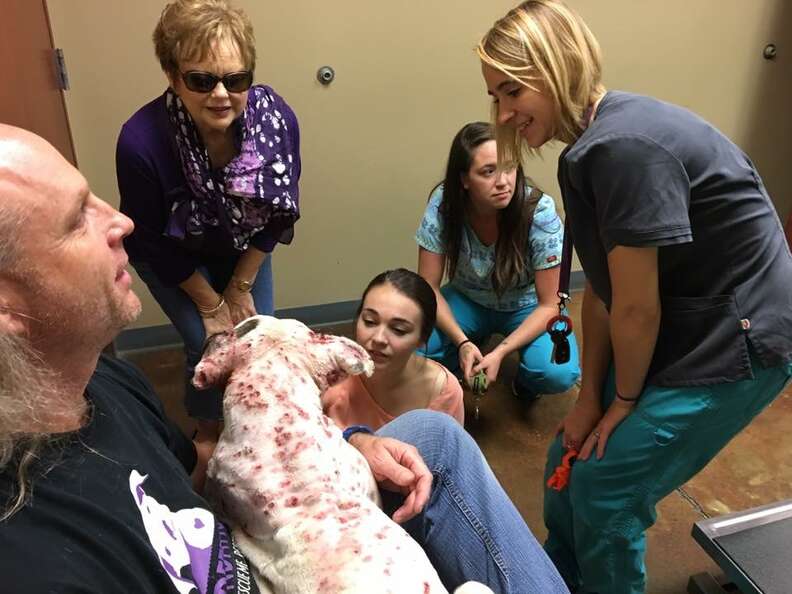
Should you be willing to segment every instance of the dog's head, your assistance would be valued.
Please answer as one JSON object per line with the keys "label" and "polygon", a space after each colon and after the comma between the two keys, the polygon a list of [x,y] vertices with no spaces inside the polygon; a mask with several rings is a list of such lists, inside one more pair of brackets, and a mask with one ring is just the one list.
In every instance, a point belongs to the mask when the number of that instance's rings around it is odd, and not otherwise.
{"label": "dog's head", "polygon": [[224,385],[238,362],[237,337],[233,329],[225,332],[213,335],[207,338],[205,342],[201,359],[195,369],[192,382],[197,389],[204,389],[216,385]]}
{"label": "dog's head", "polygon": [[278,356],[294,365],[298,361],[310,375],[321,391],[350,375],[364,373],[369,376],[373,371],[373,363],[368,354],[361,346],[345,337],[316,333],[300,322],[292,319],[279,319],[269,316],[256,315],[242,322],[232,331],[216,335],[207,340],[202,358],[195,371],[192,383],[200,389],[215,385],[223,385],[236,367],[243,365],[273,349],[277,349]]}

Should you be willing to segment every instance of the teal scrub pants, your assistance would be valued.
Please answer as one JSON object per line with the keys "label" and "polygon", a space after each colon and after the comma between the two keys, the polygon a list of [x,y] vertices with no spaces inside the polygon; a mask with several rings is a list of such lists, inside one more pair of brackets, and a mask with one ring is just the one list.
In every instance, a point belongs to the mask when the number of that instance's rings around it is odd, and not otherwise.
{"label": "teal scrub pants", "polygon": [[[573,465],[569,485],[560,492],[545,487],[544,520],[549,532],[545,549],[572,591],[581,594],[637,594],[645,592],[645,532],[656,520],[655,506],[661,499],[695,475],[741,430],[781,392],[792,376],[792,366],[764,369],[752,359],[754,379],[701,387],[667,388],[650,386],[645,389],[635,409],[615,430],[608,440],[604,457],[598,461],[594,455]],[[564,453],[560,434],[550,446],[544,482],[560,462]],[[603,407],[607,407],[615,397],[614,378],[612,368],[603,393]]]}
{"label": "teal scrub pants", "polygon": [[[548,333],[544,332],[534,340],[520,349],[520,362],[516,380],[519,394],[551,394],[564,392],[572,387],[580,374],[578,350],[574,334],[567,336],[570,343],[570,361],[560,366],[550,362],[553,345]],[[440,289],[458,324],[467,337],[480,347],[493,334],[508,335],[517,328],[536,306],[525,307],[515,311],[499,311],[487,308],[473,301],[448,284]],[[439,362],[454,373],[459,373],[459,360],[457,347],[435,327],[424,349],[418,351],[421,355]]]}

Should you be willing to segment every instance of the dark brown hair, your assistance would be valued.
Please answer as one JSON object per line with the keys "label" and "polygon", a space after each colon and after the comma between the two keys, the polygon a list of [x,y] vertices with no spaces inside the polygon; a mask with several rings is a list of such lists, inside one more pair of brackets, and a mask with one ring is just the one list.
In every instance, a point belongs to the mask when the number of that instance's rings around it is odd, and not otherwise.
{"label": "dark brown hair", "polygon": [[[449,279],[453,279],[457,268],[464,226],[469,208],[470,199],[461,177],[469,172],[475,151],[481,144],[494,139],[493,127],[487,122],[473,122],[464,126],[453,139],[449,154],[445,177],[442,184],[443,196],[439,210],[443,221],[443,241],[446,257],[446,272]],[[527,266],[525,258],[527,242],[536,206],[543,193],[531,180],[525,178],[521,165],[517,164],[514,194],[508,206],[498,214],[498,236],[495,246],[495,265],[493,269],[491,279],[496,295],[500,296],[509,288],[516,285]],[[526,182],[532,187],[530,193],[526,193]]]}
{"label": "dark brown hair", "polygon": [[356,315],[356,319],[360,316],[365,299],[370,290],[380,285],[389,284],[399,292],[413,301],[418,305],[422,313],[420,333],[420,339],[423,344],[427,341],[435,325],[437,306],[435,292],[424,278],[412,271],[402,268],[381,272],[371,280],[362,295]]}

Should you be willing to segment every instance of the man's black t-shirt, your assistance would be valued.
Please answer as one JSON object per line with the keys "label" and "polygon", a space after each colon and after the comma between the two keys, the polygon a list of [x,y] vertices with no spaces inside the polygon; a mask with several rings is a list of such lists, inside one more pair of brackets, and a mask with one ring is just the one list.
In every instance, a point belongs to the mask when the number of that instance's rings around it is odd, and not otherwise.
{"label": "man's black t-shirt", "polygon": [[[56,446],[49,446],[33,471],[33,495],[24,507],[0,526],[0,591],[17,593],[108,592],[162,593],[259,592],[249,573],[247,561],[236,548],[226,526],[214,518],[205,501],[193,491],[189,474],[196,461],[193,445],[165,416],[160,403],[144,376],[127,363],[102,356],[85,393],[92,406],[90,421],[80,431],[63,437]],[[0,495],[4,502],[12,491],[13,473],[7,470],[0,474]]]}

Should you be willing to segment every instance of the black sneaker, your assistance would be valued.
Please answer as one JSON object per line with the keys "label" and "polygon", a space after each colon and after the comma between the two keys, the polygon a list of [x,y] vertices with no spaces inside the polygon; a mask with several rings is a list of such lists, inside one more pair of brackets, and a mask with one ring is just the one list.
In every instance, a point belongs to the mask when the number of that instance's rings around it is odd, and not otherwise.
{"label": "black sneaker", "polygon": [[537,400],[541,398],[541,394],[536,393],[524,387],[518,383],[517,378],[516,378],[511,382],[511,387],[512,395],[519,400],[526,402],[532,402]]}

